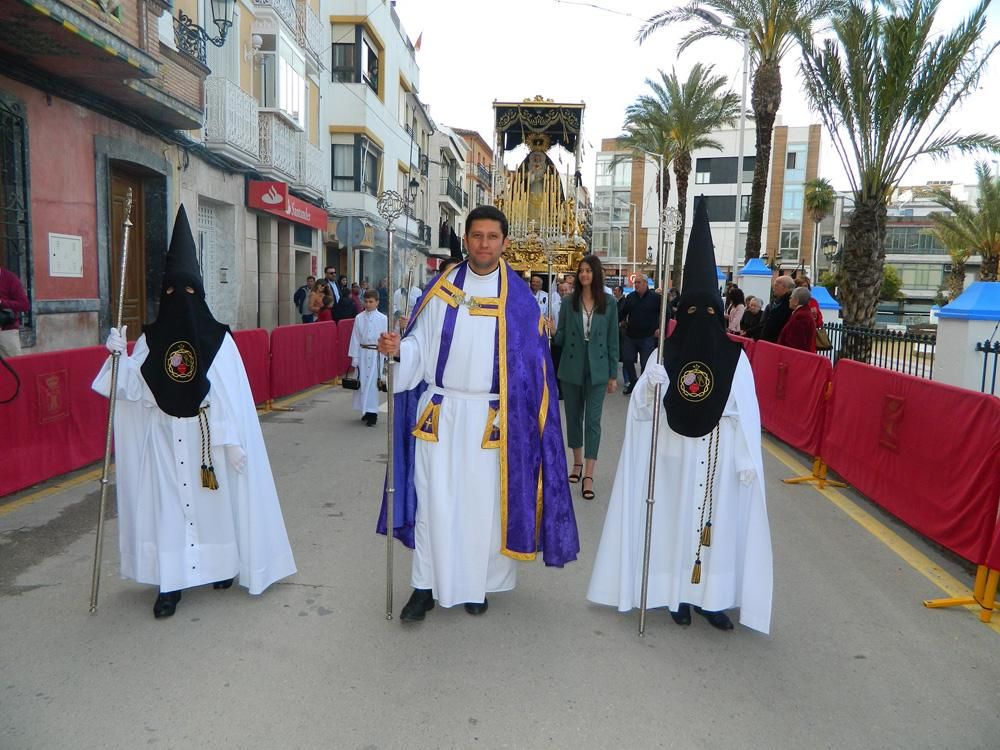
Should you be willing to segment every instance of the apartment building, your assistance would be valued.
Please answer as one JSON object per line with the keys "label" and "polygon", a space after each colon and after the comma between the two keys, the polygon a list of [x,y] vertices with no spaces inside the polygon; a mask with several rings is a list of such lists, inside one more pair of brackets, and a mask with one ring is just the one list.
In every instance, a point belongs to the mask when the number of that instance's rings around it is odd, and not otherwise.
{"label": "apartment building", "polygon": [[[659,234],[658,185],[658,162],[653,156],[634,156],[620,148],[617,139],[604,139],[597,155],[593,218],[593,252],[606,257],[605,263],[623,274],[639,270],[654,271],[658,248],[674,240]],[[792,268],[811,264],[814,225],[804,208],[804,184],[818,175],[821,126],[791,127],[779,124],[774,129],[769,187],[765,200],[761,254],[775,267]],[[755,135],[752,125],[745,130],[742,159],[738,157],[739,133],[738,128],[722,129],[711,134],[722,149],[699,149],[693,153],[686,208],[685,250],[695,197],[705,196],[719,268],[725,272],[742,266],[745,249],[749,200],[755,162]],[[672,168],[668,206],[677,207],[677,198]],[[740,195],[740,217],[736,217],[737,191]],[[743,181],[739,191],[737,179]]]}
{"label": "apartment building", "polygon": [[470,204],[473,208],[480,205],[493,204],[492,185],[493,152],[489,144],[477,131],[459,128],[452,128],[453,132],[464,140],[467,146],[465,157],[466,169],[463,188],[469,195]]}
{"label": "apartment building", "polygon": [[468,166],[466,160],[470,147],[456,132],[447,126],[438,125],[431,139],[430,160],[430,188],[433,192],[436,205],[437,250],[438,254],[447,254],[452,247],[461,250],[465,218],[470,208],[470,196],[466,180]]}
{"label": "apartment building", "polygon": [[[421,283],[432,243],[435,187],[429,182],[431,141],[434,125],[419,97],[419,70],[412,45],[391,3],[384,0],[320,0],[321,14],[330,21],[329,74],[325,76],[321,110],[322,128],[329,143],[330,172],[326,195],[330,210],[324,261],[353,280],[367,279],[373,285],[386,275],[387,243],[386,225],[378,212],[377,197],[382,190],[395,190],[407,200],[406,209],[395,224],[396,268],[415,267],[418,272],[410,283]],[[417,264],[401,262],[415,257],[422,259]]]}

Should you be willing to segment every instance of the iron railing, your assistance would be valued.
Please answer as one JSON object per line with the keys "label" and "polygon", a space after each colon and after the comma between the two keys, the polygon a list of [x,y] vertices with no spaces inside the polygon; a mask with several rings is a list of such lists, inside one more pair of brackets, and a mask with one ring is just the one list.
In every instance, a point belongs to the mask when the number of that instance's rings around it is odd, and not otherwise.
{"label": "iron railing", "polygon": [[196,60],[204,66],[207,62],[207,53],[204,34],[197,25],[195,21],[179,9],[178,16],[173,18],[175,42],[178,51]]}
{"label": "iron railing", "polygon": [[457,206],[462,207],[462,196],[463,192],[460,184],[449,179],[446,178],[442,180],[442,193],[448,196],[454,201]]}
{"label": "iron railing", "polygon": [[823,324],[832,344],[832,349],[821,353],[835,362],[840,358],[847,357],[879,367],[928,379],[932,377],[936,342],[936,335],[894,331],[886,329],[852,326],[836,322]]}
{"label": "iron railing", "polygon": [[982,354],[983,363],[982,368],[981,392],[997,395],[998,367],[1000,363],[1000,340],[992,341],[988,339],[982,342],[976,342],[975,351]]}

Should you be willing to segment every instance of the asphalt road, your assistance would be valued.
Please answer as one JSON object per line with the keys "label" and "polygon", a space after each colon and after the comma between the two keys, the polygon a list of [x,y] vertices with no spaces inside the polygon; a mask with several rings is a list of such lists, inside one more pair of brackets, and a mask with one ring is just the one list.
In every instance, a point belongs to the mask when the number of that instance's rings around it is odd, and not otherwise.
{"label": "asphalt road", "polygon": [[[742,628],[728,634],[713,630],[698,617],[688,629],[676,627],[663,610],[650,612],[645,639],[637,638],[637,617],[587,603],[585,593],[623,432],[626,398],[608,396],[595,502],[583,501],[574,487],[582,545],[581,559],[561,570],[523,563],[516,591],[492,596],[485,617],[437,608],[419,625],[384,620],[385,544],[373,531],[384,467],[385,432],[364,426],[350,409],[350,392],[324,387],[299,400],[293,412],[265,414],[262,423],[299,572],[254,599],[242,589],[186,591],[174,618],[156,621],[150,611],[156,591],[118,578],[116,521],[107,524],[100,610],[90,616],[88,604],[98,491],[94,480],[59,489],[31,503],[35,490],[5,499],[0,507],[0,749],[39,748],[776,748],[999,748],[1000,744],[1000,629],[984,626],[968,609],[925,610],[920,601],[942,593],[921,573],[814,489],[783,485],[789,470],[765,451],[769,508],[775,556],[773,633],[766,637]],[[848,492],[844,492],[960,582],[970,583],[969,571]],[[396,547],[396,614],[409,594],[409,552]]]}

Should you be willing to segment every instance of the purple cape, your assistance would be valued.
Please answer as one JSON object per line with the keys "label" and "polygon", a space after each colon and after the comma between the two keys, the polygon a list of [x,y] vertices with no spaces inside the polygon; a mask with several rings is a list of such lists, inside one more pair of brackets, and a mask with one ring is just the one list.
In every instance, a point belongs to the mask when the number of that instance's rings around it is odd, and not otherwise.
{"label": "purple cape", "polygon": [[[566,472],[566,459],[559,412],[556,379],[538,305],[528,285],[501,259],[500,296],[502,313],[498,318],[500,405],[500,476],[501,554],[520,560],[533,560],[541,550],[546,565],[559,567],[576,559],[580,544]],[[414,548],[414,530],[418,500],[413,480],[416,440],[412,433],[417,421],[417,405],[428,384],[422,383],[412,389],[394,395],[394,536],[410,548]],[[407,335],[425,306],[436,297],[446,281],[445,275],[437,278],[420,299],[408,324]],[[384,492],[377,527],[378,533],[386,533]]]}

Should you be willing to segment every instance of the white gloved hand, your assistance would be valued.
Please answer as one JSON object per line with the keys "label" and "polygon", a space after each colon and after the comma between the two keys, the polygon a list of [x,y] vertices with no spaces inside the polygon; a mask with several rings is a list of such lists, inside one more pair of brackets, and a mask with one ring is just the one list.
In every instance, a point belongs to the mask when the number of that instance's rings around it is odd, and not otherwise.
{"label": "white gloved hand", "polygon": [[739,480],[744,486],[748,486],[752,484],[756,476],[756,472],[752,469],[748,469],[739,472]]}
{"label": "white gloved hand", "polygon": [[247,465],[247,456],[241,446],[237,445],[224,445],[227,460],[229,464],[237,473],[242,474],[245,472]]}
{"label": "white gloved hand", "polygon": [[667,384],[669,379],[667,372],[661,364],[651,361],[647,363],[644,374],[651,389],[657,386],[663,386]]}
{"label": "white gloved hand", "polygon": [[127,347],[127,342],[126,338],[127,326],[122,326],[120,330],[112,327],[109,331],[109,335],[106,341],[106,347],[111,354],[117,353],[122,354],[126,353]]}

